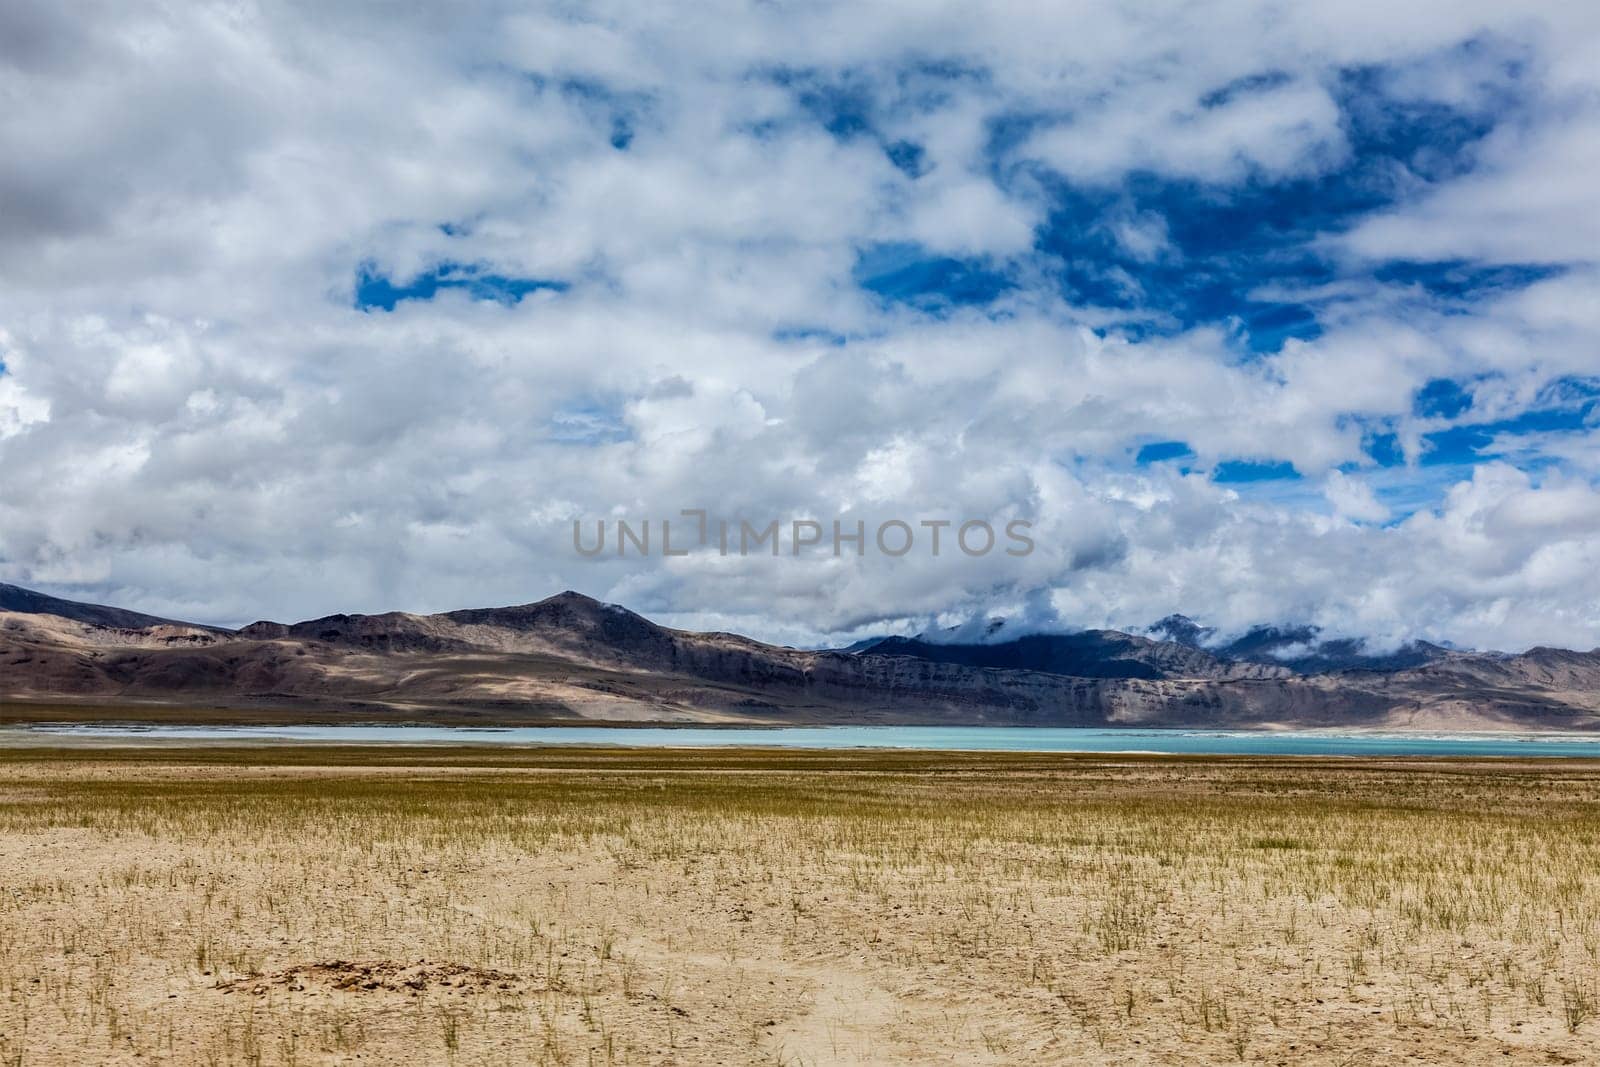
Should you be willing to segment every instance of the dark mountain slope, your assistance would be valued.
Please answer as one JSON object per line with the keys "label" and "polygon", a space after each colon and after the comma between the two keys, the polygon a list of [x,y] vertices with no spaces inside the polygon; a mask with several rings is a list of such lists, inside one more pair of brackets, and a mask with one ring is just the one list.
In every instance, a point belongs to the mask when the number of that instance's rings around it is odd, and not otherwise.
{"label": "dark mountain slope", "polygon": [[12,585],[0,583],[0,612],[54,616],[99,626],[127,629],[142,629],[161,625],[190,627],[222,633],[229,632],[222,628],[197,625],[107,606],[65,600]]}
{"label": "dark mountain slope", "polygon": [[1289,673],[1286,669],[1238,668],[1203,650],[1169,642],[1160,642],[1115,631],[1088,631],[1072,634],[1035,634],[1004,642],[975,644],[946,644],[914,638],[889,637],[859,651],[860,656],[905,656],[976,667],[1034,671],[1078,677],[1138,679],[1260,677]]}

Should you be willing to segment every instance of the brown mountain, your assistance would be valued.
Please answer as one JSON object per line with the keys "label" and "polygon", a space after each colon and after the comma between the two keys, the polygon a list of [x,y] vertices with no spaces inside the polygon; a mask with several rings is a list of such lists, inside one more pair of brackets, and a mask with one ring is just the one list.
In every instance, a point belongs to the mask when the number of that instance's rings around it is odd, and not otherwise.
{"label": "brown mountain", "polygon": [[1109,631],[1023,637],[1014,641],[965,646],[898,638],[867,644],[858,651],[809,651],[769,645],[733,634],[689,632],[662,627],[629,610],[569,592],[527,605],[436,614],[339,615],[293,624],[259,622],[234,633],[19,592],[7,592],[8,610],[0,611],[0,714],[37,717],[39,705],[82,704],[87,717],[98,708],[199,709],[224,719],[230,711],[273,712],[318,720],[449,721],[505,724],[554,721],[791,722],[1174,726],[1377,726],[1423,728],[1600,729],[1600,654],[1538,648],[1519,656],[1444,651],[1417,666],[1297,673],[1286,665],[1231,659],[1189,644]]}

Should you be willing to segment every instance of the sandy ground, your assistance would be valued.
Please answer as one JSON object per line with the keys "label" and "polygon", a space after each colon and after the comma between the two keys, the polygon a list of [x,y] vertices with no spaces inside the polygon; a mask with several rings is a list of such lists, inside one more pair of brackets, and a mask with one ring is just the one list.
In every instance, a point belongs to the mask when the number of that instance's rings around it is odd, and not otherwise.
{"label": "sandy ground", "polygon": [[1158,759],[944,754],[284,749],[204,748],[0,752],[0,1064],[1045,1063],[1600,1063],[1600,769],[1583,763]]}

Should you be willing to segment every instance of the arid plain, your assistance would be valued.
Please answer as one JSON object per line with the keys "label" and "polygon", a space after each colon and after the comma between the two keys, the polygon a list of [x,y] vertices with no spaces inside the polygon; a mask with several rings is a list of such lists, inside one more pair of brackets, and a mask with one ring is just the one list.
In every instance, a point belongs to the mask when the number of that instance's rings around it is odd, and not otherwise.
{"label": "arid plain", "polygon": [[1275,760],[878,753],[437,748],[75,746],[0,753],[0,1063],[386,1064],[945,1063],[1592,1063],[1600,1021],[1600,769],[1584,762]]}

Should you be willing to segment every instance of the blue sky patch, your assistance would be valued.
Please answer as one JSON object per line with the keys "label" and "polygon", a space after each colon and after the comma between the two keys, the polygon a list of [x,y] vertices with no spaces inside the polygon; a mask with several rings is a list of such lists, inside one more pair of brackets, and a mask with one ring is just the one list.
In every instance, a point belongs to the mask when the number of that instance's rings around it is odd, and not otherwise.
{"label": "blue sky patch", "polygon": [[1231,484],[1278,480],[1298,480],[1302,477],[1288,461],[1263,461],[1232,460],[1217,464],[1213,472],[1213,481],[1219,484]]}
{"label": "blue sky patch", "polygon": [[1148,443],[1140,448],[1135,458],[1136,464],[1142,466],[1182,458],[1193,457],[1194,453],[1186,442],[1173,440]]}
{"label": "blue sky patch", "polygon": [[1425,435],[1422,462],[1428,465],[1451,464],[1472,464],[1505,456],[1510,452],[1508,439],[1536,435],[1588,432],[1600,424],[1600,379],[1567,378],[1555,383],[1542,394],[1541,405],[1504,419],[1459,425]]}
{"label": "blue sky patch", "polygon": [[1472,407],[1472,395],[1458,383],[1449,379],[1434,379],[1425,384],[1417,393],[1413,401],[1413,414],[1422,418],[1435,418],[1454,419]]}
{"label": "blue sky patch", "polygon": [[370,263],[364,264],[358,272],[353,305],[362,312],[377,309],[392,312],[398,303],[408,300],[431,300],[442,290],[463,290],[478,300],[490,300],[509,305],[517,303],[529,293],[541,290],[566,291],[569,283],[558,280],[514,277],[496,273],[481,266],[446,262],[423,272],[408,282],[397,284]]}
{"label": "blue sky patch", "polygon": [[885,145],[884,150],[890,161],[901,171],[911,178],[917,178],[926,172],[927,166],[924,149],[921,145],[905,140],[900,140]]}
{"label": "blue sky patch", "polygon": [[845,345],[850,339],[844,334],[820,327],[800,326],[778,328],[772,333],[772,340],[786,344],[812,342],[821,342],[835,347]]}
{"label": "blue sky patch", "polygon": [[1565,269],[1555,265],[1517,264],[1483,264],[1455,260],[1440,262],[1395,261],[1378,267],[1372,274],[1378,281],[1391,284],[1419,287],[1432,296],[1447,300],[1465,300],[1483,297],[1497,291],[1514,291],[1558,275]]}
{"label": "blue sky patch", "polygon": [[872,106],[871,97],[862,86],[849,83],[820,83],[814,81],[797,90],[796,99],[801,108],[830,134],[837,139],[845,140],[872,133],[873,127],[869,117]]}
{"label": "blue sky patch", "polygon": [[[1391,431],[1377,431],[1364,434],[1362,447],[1365,454],[1380,468],[1388,468],[1400,466],[1405,463],[1405,457],[1397,434]],[[1357,469],[1358,465],[1350,464],[1342,468],[1347,471]]]}
{"label": "blue sky patch", "polygon": [[[1306,248],[1327,219],[1327,204],[1312,183],[1251,187],[1225,194],[1192,181],[1167,179],[1149,173],[1131,176],[1119,190],[1083,188],[1056,177],[1045,179],[1054,207],[1036,235],[1035,248],[1044,260],[1044,272],[1069,302],[1132,312],[1157,311],[1169,317],[1177,330],[1212,323],[1233,325],[1249,352],[1272,352],[1290,338],[1311,339],[1321,334],[1314,307],[1254,299],[1250,293],[1266,284],[1320,285],[1335,279],[1333,268]],[[1167,246],[1154,255],[1146,248],[1128,248],[1121,227],[1159,219]]]}
{"label": "blue sky patch", "polygon": [[632,432],[623,421],[621,403],[616,401],[589,397],[577,400],[565,406],[552,415],[547,428],[546,439],[557,443],[587,446],[622,442],[632,439]]}
{"label": "blue sky patch", "polygon": [[862,288],[888,301],[904,303],[924,310],[938,312],[956,306],[979,306],[991,303],[1018,285],[1004,272],[982,261],[930,255],[920,245],[893,243],[877,245],[859,252],[854,272],[855,281]]}

